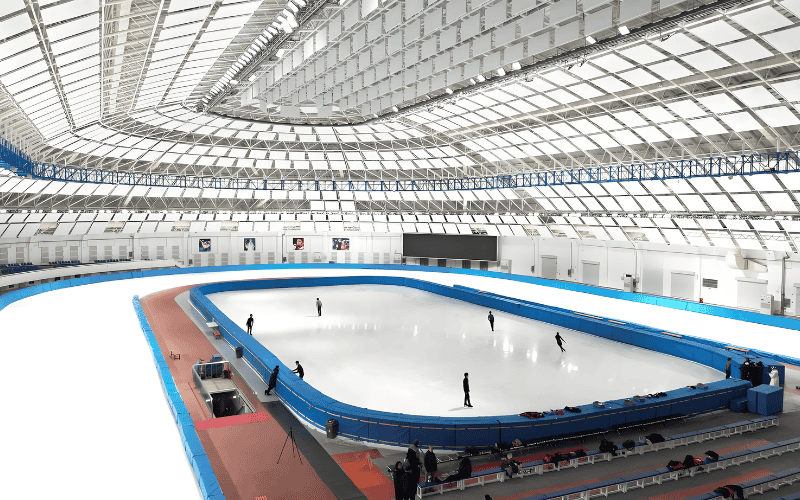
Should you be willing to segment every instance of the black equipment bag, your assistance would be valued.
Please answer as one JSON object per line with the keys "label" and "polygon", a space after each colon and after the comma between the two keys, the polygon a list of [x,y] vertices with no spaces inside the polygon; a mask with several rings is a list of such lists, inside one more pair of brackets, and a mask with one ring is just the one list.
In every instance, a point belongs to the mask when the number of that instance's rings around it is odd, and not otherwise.
{"label": "black equipment bag", "polygon": [[574,407],[565,406],[565,410],[572,413],[581,413],[582,411],[580,408]]}
{"label": "black equipment bag", "polygon": [[631,451],[635,448],[636,444],[634,441],[629,439],[623,442],[622,445],[624,447],[629,451]]}
{"label": "black equipment bag", "polygon": [[715,451],[709,450],[710,451],[706,451],[705,454],[708,458],[714,461],[718,461],[719,460],[719,456]]}
{"label": "black equipment bag", "polygon": [[665,441],[665,440],[662,435],[661,435],[657,433],[653,433],[644,437],[652,444],[653,443],[660,443]]}

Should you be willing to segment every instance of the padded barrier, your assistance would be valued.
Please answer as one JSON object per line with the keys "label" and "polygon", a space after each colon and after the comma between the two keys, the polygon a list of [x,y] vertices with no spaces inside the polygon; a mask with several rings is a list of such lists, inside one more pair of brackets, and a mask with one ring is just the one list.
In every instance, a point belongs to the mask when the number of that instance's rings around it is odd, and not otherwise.
{"label": "padded barrier", "polygon": [[462,449],[468,446],[488,446],[496,442],[518,440],[529,441],[594,430],[633,425],[645,420],[676,415],[693,415],[728,407],[731,401],[745,397],[750,382],[734,379],[722,380],[708,384],[708,389],[676,389],[667,397],[627,406],[622,399],[606,402],[606,408],[596,408],[592,405],[581,406],[582,413],[559,416],[552,415],[534,421],[517,415],[470,418],[430,417],[382,412],[348,405],[328,397],[297,377],[286,375],[291,371],[267,349],[226,316],[208,299],[207,295],[221,292],[278,288],[353,285],[361,284],[405,286],[485,306],[490,308],[573,329],[691,360],[723,371],[727,353],[715,347],[667,336],[633,324],[613,323],[598,317],[576,314],[572,311],[480,292],[460,287],[450,287],[410,278],[379,276],[296,278],[223,282],[193,287],[190,292],[190,302],[209,321],[215,321],[219,326],[219,332],[233,347],[242,346],[245,359],[266,379],[276,364],[281,367],[276,393],[286,406],[322,431],[329,417],[339,420],[339,433],[346,437],[371,442],[401,446],[407,446],[418,438],[423,445],[451,449]]}
{"label": "padded barrier", "polygon": [[191,418],[175,385],[168,366],[139,302],[138,296],[134,296],[132,300],[135,311],[146,340],[150,348],[161,383],[162,388],[179,430],[184,450],[193,470],[204,500],[224,500],[224,496],[219,485],[217,478],[202,445]]}
{"label": "padded barrier", "polygon": [[[262,264],[258,265],[237,265],[148,270],[99,275],[40,284],[16,290],[0,296],[0,311],[12,303],[25,298],[54,290],[96,283],[147,277],[184,274],[265,270],[274,269],[360,269],[429,272],[475,275],[528,283],[619,299],[652,304],[695,312],[795,330],[800,330],[800,322],[787,318],[765,315],[710,305],[608,289],[579,284],[495,272],[449,268],[397,265],[337,264]],[[457,427],[441,425],[430,429],[417,429],[414,435],[425,436],[431,431],[448,442],[456,440]],[[395,427],[392,433],[387,427],[381,431],[380,437],[388,437],[388,443],[411,442],[408,436],[409,430]],[[321,417],[327,415],[313,405],[306,405],[301,413],[297,408],[293,409],[313,423],[319,422]],[[780,354],[772,354],[750,349],[752,354],[761,355],[799,366],[800,359]],[[722,344],[683,335],[683,339],[714,345]],[[497,428],[498,437],[502,435],[502,429]],[[380,443],[377,432],[373,440]],[[657,413],[662,414],[666,409],[662,407]],[[503,420],[498,420],[499,424],[504,426]]]}

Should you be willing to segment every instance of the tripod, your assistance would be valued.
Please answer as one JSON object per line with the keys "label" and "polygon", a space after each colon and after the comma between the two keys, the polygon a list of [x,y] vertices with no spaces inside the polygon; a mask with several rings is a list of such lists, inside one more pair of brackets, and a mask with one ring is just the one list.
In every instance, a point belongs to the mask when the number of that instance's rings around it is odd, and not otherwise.
{"label": "tripod", "polygon": [[[292,428],[290,425],[288,434],[281,451],[279,455],[278,462],[277,460],[276,465],[279,463],[286,445],[290,438],[291,439],[292,447],[292,453],[294,457],[294,452],[296,447],[296,443],[293,434]],[[300,454],[298,448],[297,452],[299,460],[302,465],[302,457]]]}

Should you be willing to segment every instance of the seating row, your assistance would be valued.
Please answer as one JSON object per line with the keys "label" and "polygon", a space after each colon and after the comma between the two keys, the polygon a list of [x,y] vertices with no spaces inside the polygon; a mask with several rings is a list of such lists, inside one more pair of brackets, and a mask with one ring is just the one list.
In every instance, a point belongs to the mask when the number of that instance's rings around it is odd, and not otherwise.
{"label": "seating row", "polygon": [[[747,498],[751,495],[764,493],[766,491],[778,490],[781,486],[791,485],[800,480],[800,466],[760,478],[739,484],[743,491],[745,498]],[[706,494],[693,497],[686,500],[713,500],[725,498],[721,493],[711,492]],[[775,500],[800,500],[800,492],[786,496]]]}
{"label": "seating row", "polygon": [[729,454],[721,455],[717,461],[706,459],[702,464],[685,469],[675,470],[665,467],[646,472],[566,489],[548,494],[527,497],[522,500],[569,500],[586,499],[602,496],[606,496],[611,493],[623,492],[656,484],[661,484],[665,481],[677,480],[683,477],[693,477],[699,472],[709,473],[715,470],[723,470],[731,466],[737,466],[743,463],[795,451],[800,449],[800,438],[794,438],[773,444],[742,450]]}
{"label": "seating row", "polygon": [[[520,477],[534,474],[541,475],[545,472],[557,471],[603,461],[609,461],[616,458],[623,458],[633,455],[640,455],[648,452],[688,445],[744,433],[779,425],[779,419],[775,417],[759,417],[754,419],[712,428],[689,432],[666,437],[663,442],[649,444],[640,440],[633,449],[628,449],[622,446],[617,447],[619,453],[615,456],[608,452],[602,453],[598,450],[590,451],[583,457],[577,457],[554,464],[546,463],[542,460],[524,463],[520,465]],[[436,493],[441,494],[447,491],[462,490],[470,486],[482,485],[493,482],[503,482],[506,478],[506,472],[500,467],[474,473],[470,478],[452,482],[441,483],[429,482],[419,484],[417,488],[417,499]]]}

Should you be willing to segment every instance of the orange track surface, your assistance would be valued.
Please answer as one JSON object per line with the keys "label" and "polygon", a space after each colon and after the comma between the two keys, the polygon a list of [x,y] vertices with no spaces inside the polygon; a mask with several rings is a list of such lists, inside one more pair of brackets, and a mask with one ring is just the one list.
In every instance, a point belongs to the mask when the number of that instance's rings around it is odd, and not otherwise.
{"label": "orange track surface", "polygon": [[[252,422],[197,431],[227,500],[249,500],[262,496],[272,499],[291,500],[335,500],[335,496],[304,458],[301,464],[298,458],[292,455],[291,447],[287,446],[280,463],[275,465],[287,435],[275,420],[255,418]],[[190,415],[195,423],[212,419],[210,413],[195,394],[190,367],[199,359],[207,360],[217,351],[173,299],[193,286],[187,286],[153,294],[141,300],[141,304]],[[262,407],[250,391],[239,385],[257,409]],[[181,354],[181,360],[169,359],[170,350]]]}
{"label": "orange track surface", "polygon": [[377,449],[337,454],[331,456],[340,466],[364,495],[370,500],[390,500],[394,499],[394,489],[393,482],[376,466],[367,457],[379,458],[383,457]]}

